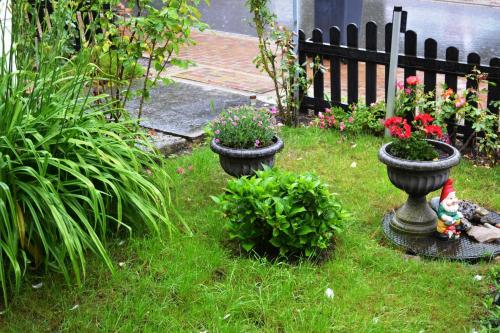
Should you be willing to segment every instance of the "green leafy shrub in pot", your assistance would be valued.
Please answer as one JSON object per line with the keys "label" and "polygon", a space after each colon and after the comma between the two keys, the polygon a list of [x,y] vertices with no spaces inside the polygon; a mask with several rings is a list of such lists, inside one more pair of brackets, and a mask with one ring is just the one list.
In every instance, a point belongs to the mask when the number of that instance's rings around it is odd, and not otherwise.
{"label": "green leafy shrub in pot", "polygon": [[299,174],[266,168],[262,171],[258,171],[254,177],[249,178],[245,177],[229,181],[226,192],[218,197],[212,197],[227,220],[226,226],[230,239],[239,241],[244,251],[263,251],[271,250],[279,251],[280,256],[295,255],[303,255],[311,257],[328,248],[332,242],[335,232],[339,231],[342,224],[348,216],[341,203],[328,191],[328,186],[312,173]]}

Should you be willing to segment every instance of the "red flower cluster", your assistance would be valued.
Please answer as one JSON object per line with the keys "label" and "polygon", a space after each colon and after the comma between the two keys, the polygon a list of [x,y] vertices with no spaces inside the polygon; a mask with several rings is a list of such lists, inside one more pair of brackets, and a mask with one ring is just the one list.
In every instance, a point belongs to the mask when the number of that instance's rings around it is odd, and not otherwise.
{"label": "red flower cluster", "polygon": [[424,113],[420,114],[419,113],[416,117],[415,115],[414,121],[420,121],[424,127],[425,126],[426,126],[434,121],[434,118],[429,114]]}
{"label": "red flower cluster", "polygon": [[429,125],[423,128],[427,136],[432,135],[436,136],[441,138],[443,135],[441,127],[437,125]]}
{"label": "red flower cluster", "polygon": [[391,117],[385,121],[384,126],[389,129],[391,136],[396,137],[402,139],[410,138],[411,136],[411,126],[407,123],[406,119],[404,119],[400,117]]}

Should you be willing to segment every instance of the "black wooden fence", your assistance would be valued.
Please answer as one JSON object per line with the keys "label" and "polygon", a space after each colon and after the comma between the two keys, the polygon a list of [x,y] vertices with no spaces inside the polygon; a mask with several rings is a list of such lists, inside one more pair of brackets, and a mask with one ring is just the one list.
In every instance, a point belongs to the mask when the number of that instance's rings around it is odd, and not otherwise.
{"label": "black wooden fence", "polygon": [[[325,60],[329,62],[330,83],[331,89],[329,100],[325,99],[324,90],[324,75],[321,71],[314,72],[313,85],[313,96],[304,96],[302,107],[303,112],[309,109],[321,110],[332,105],[341,106],[347,108],[350,104],[358,102],[359,98],[358,90],[359,84],[358,62],[366,62],[365,85],[365,101],[367,105],[377,101],[377,65],[385,65],[385,96],[387,96],[387,88],[391,43],[392,23],[385,24],[385,50],[377,50],[377,24],[371,21],[366,24],[366,44],[363,49],[358,43],[359,31],[355,24],[348,24],[347,29],[347,45],[340,45],[341,30],[337,27],[331,27],[329,32],[330,38],[328,42],[323,41],[323,32],[319,29],[314,29],[311,39],[306,39],[304,31],[299,31],[299,62],[304,65],[309,58]],[[437,53],[438,45],[437,41],[431,38],[425,40],[424,57],[417,56],[417,34],[409,29],[404,36],[404,53],[399,55],[397,67],[404,68],[404,77],[415,75],[417,71],[423,71],[425,91],[428,92],[436,89],[437,74],[444,74],[444,83],[456,92],[458,77],[464,77],[472,71],[475,67],[482,72],[488,74],[488,80],[497,86],[489,85],[487,99],[488,105],[493,101],[500,100],[500,58],[492,58],[489,62],[489,66],[481,65],[480,56],[476,53],[470,53],[467,57],[467,62],[459,62],[459,50],[453,46],[446,49],[445,59],[437,59]],[[452,133],[453,142],[458,132],[466,137],[472,132],[470,124],[460,125],[455,122],[450,122],[447,132]],[[342,101],[341,88],[341,61],[347,61],[347,104]],[[475,82],[468,79],[466,85],[475,88]]]}

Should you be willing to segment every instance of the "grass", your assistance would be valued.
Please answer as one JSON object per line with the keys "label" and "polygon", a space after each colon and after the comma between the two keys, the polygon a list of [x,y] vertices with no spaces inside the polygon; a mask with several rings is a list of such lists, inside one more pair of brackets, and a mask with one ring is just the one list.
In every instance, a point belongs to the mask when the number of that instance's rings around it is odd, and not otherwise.
{"label": "grass", "polygon": [[[338,134],[308,129],[284,129],[285,150],[278,155],[277,166],[294,171],[316,171],[332,188],[356,218],[338,238],[336,251],[332,259],[320,266],[306,262],[297,265],[271,264],[267,260],[235,257],[222,244],[225,239],[222,219],[213,211],[215,206],[208,196],[222,192],[228,178],[219,167],[217,157],[205,146],[195,149],[192,155],[168,160],[166,168],[173,177],[174,203],[192,230],[193,236],[181,233],[169,241],[147,235],[136,235],[125,240],[115,239],[108,246],[118,270],[112,276],[103,263],[90,257],[88,274],[83,289],[64,285],[64,280],[56,274],[37,277],[32,274],[32,284],[44,282],[40,289],[26,288],[0,317],[0,330],[8,332],[51,332],[55,331],[88,332],[102,331],[125,332],[199,332],[205,330],[212,332],[470,332],[485,311],[482,304],[488,281],[473,281],[474,274],[485,275],[491,264],[481,263],[473,265],[459,262],[410,260],[401,252],[387,245],[381,233],[380,222],[384,212],[403,202],[406,196],[390,184],[384,166],[376,160],[382,139],[360,136],[353,147],[349,142],[340,143]],[[500,181],[498,169],[477,168],[464,161],[452,171],[458,196],[500,210],[500,193],[494,188]],[[193,171],[178,176],[174,170],[193,165]],[[329,286],[336,293],[333,299],[325,298],[324,293]]]}

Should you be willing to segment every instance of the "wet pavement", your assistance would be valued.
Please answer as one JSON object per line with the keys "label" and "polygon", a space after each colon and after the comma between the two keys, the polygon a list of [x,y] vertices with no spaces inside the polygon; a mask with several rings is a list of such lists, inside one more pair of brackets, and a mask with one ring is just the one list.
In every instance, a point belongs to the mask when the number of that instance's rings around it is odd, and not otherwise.
{"label": "wet pavement", "polygon": [[[151,98],[144,103],[141,125],[146,128],[157,130],[165,133],[192,140],[198,139],[203,135],[206,124],[216,117],[221,109],[232,106],[250,103],[248,96],[222,91],[222,90],[183,83],[176,83],[166,87],[161,85],[150,90]],[[139,100],[137,98],[130,101],[127,106],[132,115],[136,116],[139,106]]]}
{"label": "wet pavement", "polygon": [[[455,45],[460,51],[460,59],[464,60],[469,52],[477,52],[481,57],[483,62],[488,62],[491,57],[500,57],[500,7],[491,7],[478,5],[426,0],[302,0],[300,26],[309,35],[315,25],[326,31],[330,25],[343,25],[342,18],[345,17],[361,26],[361,37],[364,33],[364,25],[369,21],[373,20],[382,27],[386,23],[391,21],[393,5],[401,5],[408,13],[408,29],[414,30],[418,36],[418,51],[423,53],[423,43],[426,38],[435,38],[438,42],[438,56],[443,58],[446,47]],[[199,6],[205,22],[209,23],[212,29],[243,34],[256,35],[250,23],[250,15],[245,5],[246,0],[212,0],[210,7],[203,3]],[[292,0],[272,0],[271,5],[272,10],[277,13],[279,22],[291,27],[293,23]],[[383,49],[383,37],[380,33],[379,40],[379,47]],[[364,39],[360,38],[360,45],[364,45]],[[378,29],[383,32],[383,27]]]}

